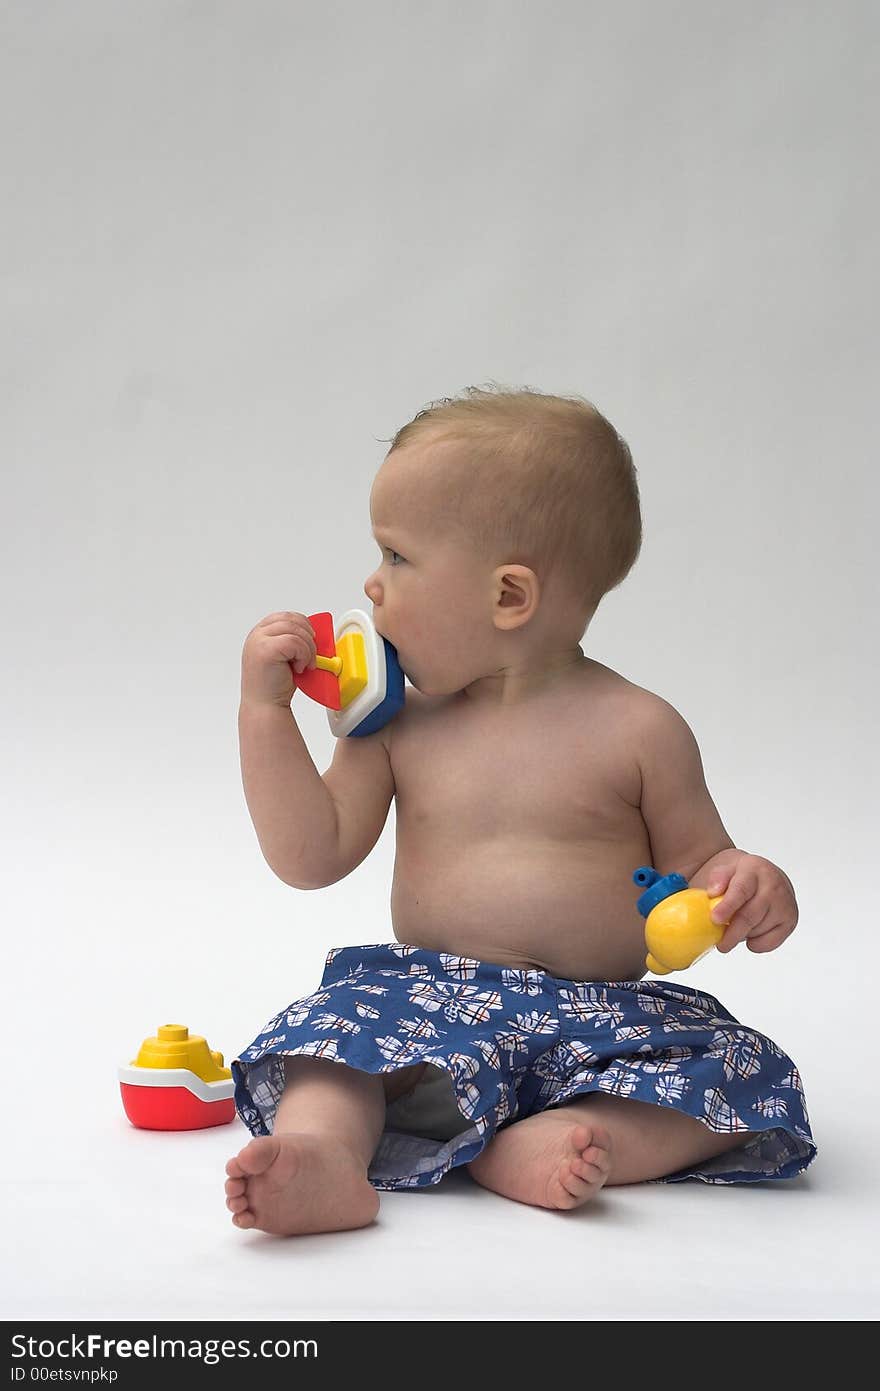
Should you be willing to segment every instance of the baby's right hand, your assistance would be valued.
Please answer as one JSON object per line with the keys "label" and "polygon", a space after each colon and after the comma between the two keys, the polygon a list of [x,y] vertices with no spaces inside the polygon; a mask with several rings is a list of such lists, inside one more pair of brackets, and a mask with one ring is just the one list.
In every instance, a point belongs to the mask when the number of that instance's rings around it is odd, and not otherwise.
{"label": "baby's right hand", "polygon": [[317,651],[314,630],[308,618],[297,612],[279,612],[271,614],[259,622],[247,636],[242,655],[241,699],[251,704],[273,704],[289,706],[296,688],[290,664],[299,673],[306,667],[314,667]]}

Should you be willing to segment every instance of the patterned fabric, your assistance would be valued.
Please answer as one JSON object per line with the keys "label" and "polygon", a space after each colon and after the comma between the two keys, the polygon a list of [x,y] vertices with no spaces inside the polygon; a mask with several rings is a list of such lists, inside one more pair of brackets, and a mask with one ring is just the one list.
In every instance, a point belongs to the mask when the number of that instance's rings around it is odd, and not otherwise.
{"label": "patterned fabric", "polygon": [[651,1181],[671,1182],[694,1178],[714,1184],[791,1178],[807,1167],[816,1155],[799,1074],[792,1060],[769,1038],[740,1024],[714,997],[686,986],[657,980],[571,982],[538,970],[515,969],[395,943],[346,947],[329,951],[320,988],[270,1020],[253,1044],[232,1062],[237,1112],[254,1135],[270,1134],[283,1084],[283,1056],[321,1057],[376,1075],[426,1061],[450,1074],[463,1130],[446,1142],[385,1128],[368,1174],[376,1189],[420,1187],[436,1183],[452,1167],[471,1162],[501,1126],[595,1091],[674,1108],[698,1119],[715,1133],[730,1133],[732,1149],[697,1166]]}

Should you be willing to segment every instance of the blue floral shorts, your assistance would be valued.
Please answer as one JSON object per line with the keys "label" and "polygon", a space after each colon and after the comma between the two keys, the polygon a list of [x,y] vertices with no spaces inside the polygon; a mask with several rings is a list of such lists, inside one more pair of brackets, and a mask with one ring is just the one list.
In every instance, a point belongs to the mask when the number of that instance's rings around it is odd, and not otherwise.
{"label": "blue floral shorts", "polygon": [[472,1162],[501,1126],[597,1091],[678,1110],[700,1120],[711,1132],[731,1134],[730,1151],[654,1182],[671,1182],[694,1178],[713,1184],[791,1178],[807,1167],[816,1155],[799,1074],[792,1060],[769,1038],[740,1024],[714,997],[686,986],[659,981],[571,981],[535,969],[516,969],[398,943],[346,947],[329,951],[320,989],[277,1014],[232,1064],[237,1111],[253,1135],[271,1134],[276,1107],[284,1086],[284,1056],[319,1057],[377,1075],[426,1062],[426,1094],[445,1087],[445,1116],[419,1120],[413,1094],[387,1106],[386,1126],[367,1176],[378,1190],[435,1185],[451,1168]]}

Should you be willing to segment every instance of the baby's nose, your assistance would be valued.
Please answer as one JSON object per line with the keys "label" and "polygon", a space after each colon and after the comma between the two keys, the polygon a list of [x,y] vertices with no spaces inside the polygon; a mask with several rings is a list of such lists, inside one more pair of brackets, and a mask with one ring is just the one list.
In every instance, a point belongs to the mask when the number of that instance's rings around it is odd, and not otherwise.
{"label": "baby's nose", "polygon": [[368,577],[364,584],[364,592],[371,602],[375,604],[380,601],[381,593],[381,589],[374,573]]}

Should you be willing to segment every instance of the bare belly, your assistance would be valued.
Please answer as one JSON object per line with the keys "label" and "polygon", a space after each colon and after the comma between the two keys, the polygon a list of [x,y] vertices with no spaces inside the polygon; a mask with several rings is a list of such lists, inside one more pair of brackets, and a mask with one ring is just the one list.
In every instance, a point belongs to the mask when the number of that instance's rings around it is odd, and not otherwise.
{"label": "bare belly", "polygon": [[518,710],[470,709],[467,700],[425,697],[407,691],[407,707],[393,724],[390,754],[395,786],[397,845],[391,904],[394,933],[400,942],[518,968],[534,968],[572,980],[639,980],[645,973],[644,921],[637,912],[633,871],[651,861],[650,839],[640,811],[640,775],[632,753],[630,709],[639,689],[592,661],[564,688]]}
{"label": "bare belly", "polygon": [[651,861],[647,837],[612,847],[487,842],[442,855],[418,845],[398,823],[398,847],[390,906],[396,939],[412,945],[518,968],[535,968],[568,980],[638,980],[645,974],[644,922],[634,906],[639,892],[631,880],[634,869]]}

